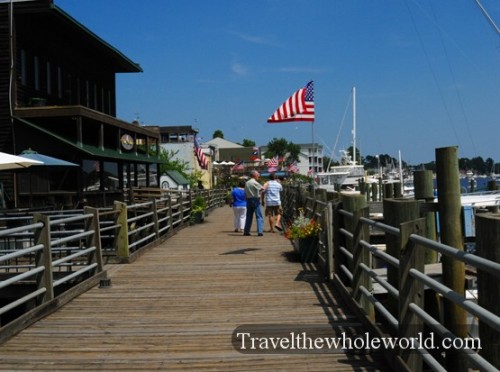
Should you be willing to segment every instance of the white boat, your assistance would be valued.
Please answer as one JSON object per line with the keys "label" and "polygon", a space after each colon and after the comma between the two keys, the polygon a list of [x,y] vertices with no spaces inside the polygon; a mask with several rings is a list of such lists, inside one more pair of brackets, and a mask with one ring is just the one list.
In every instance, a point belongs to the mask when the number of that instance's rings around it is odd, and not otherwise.
{"label": "white boat", "polygon": [[317,178],[318,188],[323,188],[329,190],[337,190],[342,187],[346,187],[351,188],[357,186],[360,179],[365,179],[365,173],[364,166],[356,163],[356,92],[355,87],[353,87],[352,94],[353,100],[353,104],[352,108],[353,112],[353,128],[352,132],[353,136],[353,155],[352,160],[345,149],[340,152],[342,153],[340,165],[330,167],[328,171],[324,172],[320,172],[316,174]]}
{"label": "white boat", "polygon": [[461,203],[463,207],[483,208],[490,207],[500,206],[500,191],[481,191],[483,192],[466,193],[461,195]]}

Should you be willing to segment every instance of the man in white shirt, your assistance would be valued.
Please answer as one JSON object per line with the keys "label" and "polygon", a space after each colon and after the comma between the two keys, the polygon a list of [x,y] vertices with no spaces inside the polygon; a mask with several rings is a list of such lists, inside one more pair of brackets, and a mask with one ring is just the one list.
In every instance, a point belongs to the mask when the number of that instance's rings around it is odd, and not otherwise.
{"label": "man in white shirt", "polygon": [[270,228],[270,232],[274,232],[275,229],[281,231],[282,231],[281,223],[281,219],[282,211],[280,193],[282,192],[283,188],[280,182],[276,180],[276,176],[275,173],[270,173],[270,180],[265,183],[263,188],[262,195],[262,205],[265,206],[265,216],[267,216],[269,220]]}

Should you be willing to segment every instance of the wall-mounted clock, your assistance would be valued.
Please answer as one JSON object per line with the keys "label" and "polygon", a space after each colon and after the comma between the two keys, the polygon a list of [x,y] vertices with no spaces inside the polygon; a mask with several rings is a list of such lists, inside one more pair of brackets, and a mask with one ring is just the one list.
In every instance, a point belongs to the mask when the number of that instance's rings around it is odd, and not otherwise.
{"label": "wall-mounted clock", "polygon": [[121,145],[125,150],[129,150],[133,149],[134,144],[134,140],[132,136],[128,134],[123,134],[120,139]]}

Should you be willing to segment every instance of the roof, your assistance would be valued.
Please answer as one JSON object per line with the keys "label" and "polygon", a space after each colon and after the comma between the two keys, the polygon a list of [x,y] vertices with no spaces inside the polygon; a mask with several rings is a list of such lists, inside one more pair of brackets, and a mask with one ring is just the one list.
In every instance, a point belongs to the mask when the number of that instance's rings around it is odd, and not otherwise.
{"label": "roof", "polygon": [[245,147],[236,143],[226,140],[222,138],[217,137],[203,143],[203,146],[212,146],[216,147],[220,149],[227,148],[241,148]]}
{"label": "roof", "polygon": [[17,121],[41,132],[71,147],[88,155],[99,157],[141,163],[162,163],[161,159],[140,154],[134,152],[130,153],[126,153],[120,152],[114,149],[104,148],[99,148],[101,147],[85,144],[78,144],[66,138],[25,119],[18,117],[14,117]]}
{"label": "roof", "polygon": [[115,72],[142,72],[140,65],[132,61],[117,49],[102,39],[71,16],[53,3],[53,0],[40,0],[36,1],[15,1],[15,14],[18,21],[23,17],[30,26],[31,24],[33,31],[38,27],[42,27],[46,31],[50,29],[58,34],[62,38],[67,38],[69,43],[78,44],[80,48],[86,48],[93,51],[93,55],[101,58],[106,57],[107,63],[111,63],[114,67]]}
{"label": "roof", "polygon": [[175,170],[169,170],[171,171],[166,171],[165,174],[169,176],[173,181],[177,183],[177,185],[185,185],[189,184],[189,181],[179,172]]}

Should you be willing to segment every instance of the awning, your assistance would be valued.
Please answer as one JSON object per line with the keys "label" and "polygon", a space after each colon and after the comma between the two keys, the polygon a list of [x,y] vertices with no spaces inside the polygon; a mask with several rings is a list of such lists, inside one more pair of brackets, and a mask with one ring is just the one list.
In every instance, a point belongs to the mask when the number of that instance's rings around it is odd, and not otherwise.
{"label": "awning", "polygon": [[33,165],[42,165],[43,163],[39,161],[25,158],[18,156],[6,153],[0,152],[0,170],[7,170],[21,168],[25,168],[29,167]]}
{"label": "awning", "polygon": [[147,156],[148,155],[131,152],[121,152],[117,150],[84,144],[78,144],[38,125],[23,118],[15,117],[16,120],[47,135],[52,137],[76,149],[84,154],[105,159],[116,160],[120,160],[129,162],[157,164],[162,162],[160,159]]}
{"label": "awning", "polygon": [[65,160],[53,157],[47,155],[41,154],[31,149],[23,150],[18,156],[32,160],[42,162],[41,166],[52,167],[52,166],[59,167],[77,167],[80,165],[73,163],[69,162]]}

